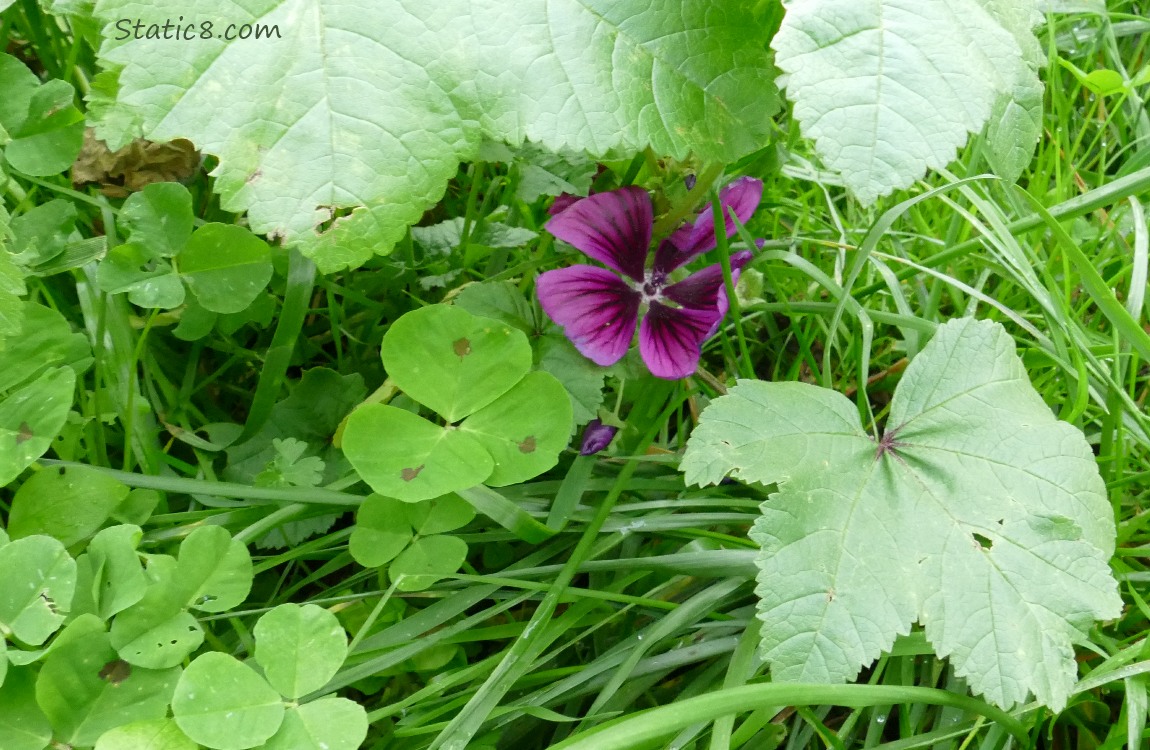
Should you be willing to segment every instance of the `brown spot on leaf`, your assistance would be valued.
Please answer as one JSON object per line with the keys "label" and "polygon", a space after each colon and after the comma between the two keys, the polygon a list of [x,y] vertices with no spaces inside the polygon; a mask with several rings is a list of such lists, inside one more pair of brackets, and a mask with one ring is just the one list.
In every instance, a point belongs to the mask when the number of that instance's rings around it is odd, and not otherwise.
{"label": "brown spot on leaf", "polygon": [[16,444],[18,445],[32,439],[35,435],[30,425],[26,422],[22,422],[19,427],[16,439]]}
{"label": "brown spot on leaf", "polygon": [[98,674],[100,678],[117,686],[130,677],[132,670],[131,666],[128,662],[118,659],[106,663],[101,669]]}
{"label": "brown spot on leaf", "polygon": [[536,438],[532,435],[530,435],[518,444],[519,451],[524,454],[533,453],[537,447]]}
{"label": "brown spot on leaf", "polygon": [[829,604],[834,601],[836,597],[836,591],[832,588],[827,590],[826,595],[826,600]]}
{"label": "brown spot on leaf", "polygon": [[408,482],[413,481],[421,472],[426,466],[422,464],[414,468],[409,467],[402,469],[401,474],[403,481]]}
{"label": "brown spot on leaf", "polygon": [[471,353],[471,345],[469,339],[465,338],[460,338],[453,343],[453,348],[456,355],[460,357],[465,357]]}

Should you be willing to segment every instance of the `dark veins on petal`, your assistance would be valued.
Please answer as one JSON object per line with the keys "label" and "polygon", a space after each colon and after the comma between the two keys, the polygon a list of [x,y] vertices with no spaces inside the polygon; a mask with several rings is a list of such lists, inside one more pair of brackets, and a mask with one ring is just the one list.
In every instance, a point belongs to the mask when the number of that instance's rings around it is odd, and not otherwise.
{"label": "dark veins on petal", "polygon": [[551,234],[575,247],[590,257],[638,281],[642,279],[653,222],[650,198],[643,189],[634,186],[595,195],[579,201],[557,215],[547,223],[546,228]]}
{"label": "dark veins on petal", "polygon": [[584,355],[601,365],[610,365],[624,356],[632,338],[638,317],[640,294],[612,272],[601,268],[585,265],[577,265],[544,273],[537,279],[536,288],[541,305],[550,318],[563,327],[567,336]]}
{"label": "dark veins on petal", "polygon": [[[669,299],[683,306],[701,309],[719,309],[719,295],[725,291],[721,265],[715,264],[698,271],[685,279],[666,288],[663,293]],[[733,282],[737,282],[740,271],[753,256],[748,250],[733,254],[730,258]]]}
{"label": "dark veins on petal", "polygon": [[640,352],[651,373],[663,379],[677,379],[692,374],[698,365],[702,344],[709,335],[720,316],[717,310],[700,310],[688,308],[675,309],[653,301],[642,323],[640,333]]}

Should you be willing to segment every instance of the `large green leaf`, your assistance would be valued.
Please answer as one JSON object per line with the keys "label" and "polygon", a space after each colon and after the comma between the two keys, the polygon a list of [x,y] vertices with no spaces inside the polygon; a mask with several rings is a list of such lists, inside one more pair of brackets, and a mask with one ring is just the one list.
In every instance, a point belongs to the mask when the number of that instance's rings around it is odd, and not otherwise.
{"label": "large green leaf", "polygon": [[[185,18],[215,19],[217,38],[229,24],[266,24],[264,39],[136,39],[113,25],[123,17],[161,24],[172,15],[164,6],[147,7],[131,0],[100,2],[98,14],[107,23],[101,55],[119,86],[116,102],[92,101],[101,116],[100,134],[117,146],[140,134],[159,141],[183,136],[220,158],[217,183],[225,209],[248,211],[253,230],[286,237],[327,272],[364,263],[373,253],[386,253],[423,212],[438,201],[461,160],[474,159],[485,137],[517,143],[526,138],[552,148],[585,149],[597,154],[651,147],[658,153],[682,158],[692,151],[707,160],[728,161],[765,145],[776,104],[768,52],[762,42],[770,30],[763,11],[705,0],[653,3],[640,0],[554,0],[544,3],[511,3],[504,0],[358,3],[347,0],[266,0],[243,4],[198,0],[179,6]],[[351,214],[329,221],[338,210],[351,208]]]}
{"label": "large green leaf", "polygon": [[[999,127],[1023,134],[1025,119],[1013,119],[1033,109],[1033,91],[1042,92],[1036,72],[1026,59],[1034,40],[1028,29],[1035,15],[1035,0],[930,0],[794,0],[788,4],[784,21],[772,44],[803,133],[815,140],[816,151],[829,167],[841,173],[846,186],[863,202],[870,202],[921,177],[928,168],[941,168],[951,161],[970,133],[981,131],[1002,96],[1019,96],[1022,112],[1009,109],[1004,98],[999,106]],[[1019,154],[1003,158],[1016,164]]]}
{"label": "large green leaf", "polygon": [[777,681],[836,681],[850,679],[918,621],[938,654],[949,657],[974,690],[1006,708],[1033,695],[1057,711],[1064,705],[1077,676],[1072,641],[1095,620],[1117,616],[1122,606],[1108,564],[1115,542],[1115,525],[1092,451],[1080,431],[1056,419],[1030,385],[1008,334],[999,324],[963,319],[947,322],[908,368],[894,395],[886,433],[877,443],[862,429],[855,406],[842,395],[802,383],[743,381],[708,407],[690,441],[682,465],[688,483],[717,483],[727,473],[746,481],[779,484],[765,502],[751,535],[763,548],[757,558],[763,650]]}

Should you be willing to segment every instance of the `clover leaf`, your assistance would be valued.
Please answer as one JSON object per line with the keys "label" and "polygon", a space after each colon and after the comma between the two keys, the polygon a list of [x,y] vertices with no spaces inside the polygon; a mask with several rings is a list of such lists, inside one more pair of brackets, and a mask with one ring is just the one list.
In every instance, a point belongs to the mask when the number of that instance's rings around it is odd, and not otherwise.
{"label": "clover leaf", "polygon": [[393,323],[383,341],[380,353],[391,380],[411,398],[433,410],[448,423],[442,426],[398,407],[378,403],[362,405],[349,416],[342,437],[342,448],[354,468],[377,493],[409,502],[426,500],[483,483],[502,485],[528,480],[554,466],[570,434],[572,423],[571,402],[561,384],[551,374],[530,371],[533,352],[523,331],[494,319],[479,317],[457,307],[433,305],[410,312]]}
{"label": "clover leaf", "polygon": [[894,394],[885,434],[875,442],[862,428],[855,406],[845,396],[807,384],[743,381],[706,409],[681,462],[688,483],[715,484],[728,474],[745,481],[779,485],[766,499],[750,536],[762,546],[757,558],[759,615],[764,622],[762,650],[778,681],[841,681],[851,679],[918,621],[938,655],[949,658],[974,691],[1007,708],[1031,694],[1056,711],[1064,706],[1077,676],[1072,643],[1095,620],[1117,616],[1122,605],[1107,563],[1115,546],[1115,524],[1093,453],[1079,429],[1058,421],[1030,384],[1008,333],[997,323],[961,319],[945,323],[907,369]]}
{"label": "clover leaf", "polygon": [[443,533],[463,527],[475,517],[475,509],[458,495],[448,494],[433,500],[407,504],[396,499],[373,494],[367,498],[357,513],[356,524],[349,541],[349,551],[355,560],[366,567],[378,567],[390,562],[389,575],[400,591],[415,591],[427,588],[438,579],[459,569],[466,557],[469,548],[463,540]]}
{"label": "clover leaf", "polygon": [[[284,604],[263,615],[255,626],[255,658],[265,671],[266,679],[246,664],[226,654],[211,651],[196,658],[180,676],[171,705],[176,724],[192,740],[214,750],[243,750],[257,746],[277,750],[353,750],[361,745],[369,729],[364,707],[346,699],[329,696],[301,704],[299,696],[323,686],[342,665],[347,653],[347,636],[333,614],[315,605]],[[293,699],[286,706],[281,694]]]}

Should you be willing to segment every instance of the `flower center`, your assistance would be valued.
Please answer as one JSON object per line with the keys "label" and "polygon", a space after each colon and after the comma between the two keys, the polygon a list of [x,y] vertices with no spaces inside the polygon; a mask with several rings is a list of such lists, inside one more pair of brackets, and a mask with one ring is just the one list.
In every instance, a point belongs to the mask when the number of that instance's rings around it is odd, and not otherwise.
{"label": "flower center", "polygon": [[657,272],[652,270],[646,272],[643,283],[637,289],[642,294],[642,301],[647,303],[658,300],[662,298],[662,290],[666,284],[667,278],[665,273]]}

